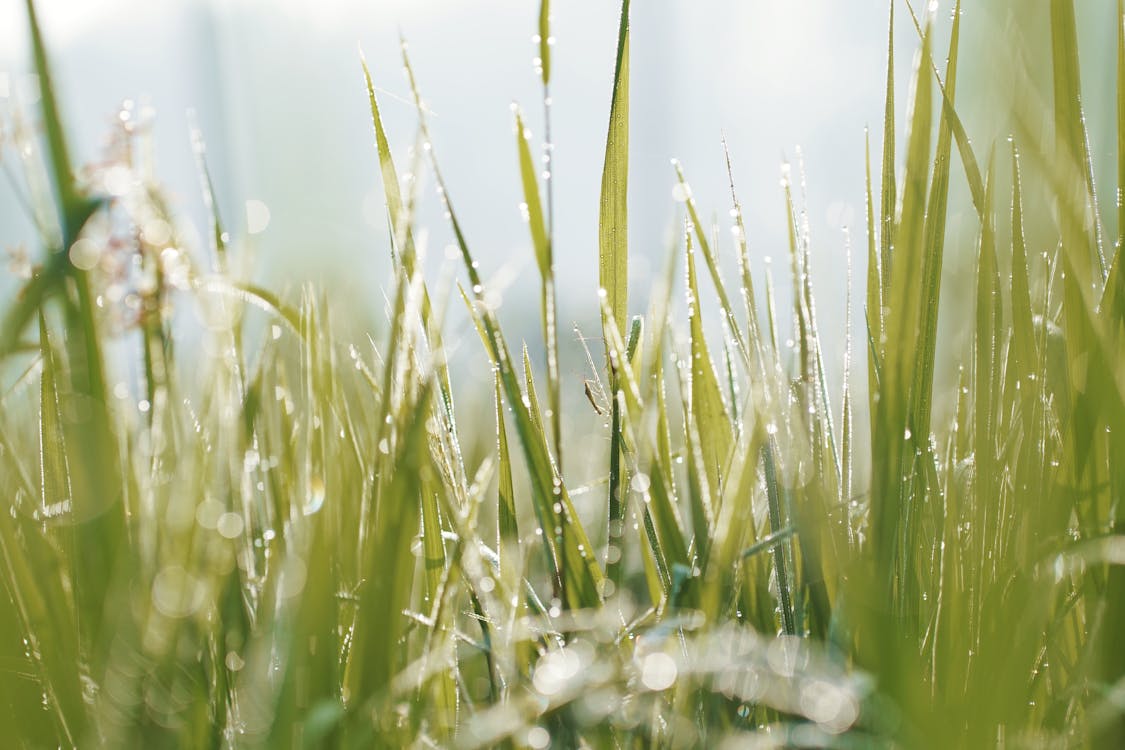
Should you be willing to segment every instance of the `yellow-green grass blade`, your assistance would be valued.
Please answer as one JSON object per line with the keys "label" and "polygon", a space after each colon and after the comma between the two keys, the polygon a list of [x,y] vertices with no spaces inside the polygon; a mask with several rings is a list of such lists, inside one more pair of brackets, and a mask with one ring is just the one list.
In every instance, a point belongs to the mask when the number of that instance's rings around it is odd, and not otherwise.
{"label": "yellow-green grass blade", "polygon": [[[505,395],[514,413],[517,430],[531,477],[535,503],[541,504],[541,520],[552,519],[559,532],[554,544],[560,553],[553,556],[557,566],[555,572],[561,601],[569,608],[596,607],[600,604],[604,575],[594,556],[592,547],[572,504],[563,480],[552,463],[546,439],[536,428],[520,387],[509,350],[493,310],[486,301],[483,282],[454,208],[436,157],[436,148],[429,150],[431,164],[457,245],[470,281],[474,298],[473,311],[486,338],[489,355],[499,372]],[[420,92],[404,47],[403,59],[419,116],[423,137],[430,139]],[[561,514],[554,511],[556,502],[562,509]],[[544,529],[546,539],[550,529]]]}
{"label": "yellow-green grass blade", "polygon": [[70,502],[71,493],[69,469],[67,463],[66,437],[59,406],[57,358],[53,349],[44,314],[40,312],[39,317],[40,359],[42,363],[39,426],[40,460],[40,512],[45,518],[55,515]]}
{"label": "yellow-green grass blade", "polygon": [[[38,738],[49,744],[76,744],[88,721],[87,707],[83,704],[81,690],[80,649],[69,592],[64,590],[64,576],[45,576],[44,571],[61,569],[66,563],[60,556],[55,543],[43,534],[42,526],[6,513],[0,514],[0,574],[5,590],[3,611],[0,615],[0,633],[5,639],[0,651],[12,671],[0,684],[0,694],[10,701],[3,710],[15,722],[11,727],[19,737]],[[35,644],[35,650],[27,650],[27,644]],[[10,468],[6,459],[4,469]]]}
{"label": "yellow-green grass blade", "polygon": [[1117,41],[1117,82],[1116,93],[1117,115],[1118,183],[1118,196],[1117,201],[1118,219],[1117,261],[1116,265],[1119,275],[1125,272],[1121,270],[1122,255],[1125,251],[1125,0],[1118,0],[1116,19]]}
{"label": "yellow-green grass blade", "polygon": [[718,619],[729,616],[739,568],[747,566],[742,562],[750,555],[744,554],[743,549],[758,543],[754,515],[754,490],[758,480],[758,470],[765,430],[748,428],[749,436],[746,449],[740,451],[738,466],[732,466],[731,476],[739,479],[727,483],[716,521],[713,542],[703,563],[703,590],[701,596],[701,608],[708,617]]}
{"label": "yellow-green grass blade", "polygon": [[730,418],[723,400],[713,362],[704,336],[694,254],[690,234],[687,238],[687,286],[689,319],[691,368],[690,407],[689,416],[696,426],[699,437],[699,451],[703,464],[702,468],[712,492],[718,492],[728,464],[733,437]]}
{"label": "yellow-green grass blade", "polygon": [[651,509],[665,556],[672,563],[687,564],[688,559],[684,533],[684,526],[677,506],[673,470],[673,462],[663,369],[661,364],[654,376],[656,380],[657,432],[654,459],[657,464],[650,476],[651,484],[650,491],[653,501]]}
{"label": "yellow-green grass blade", "polygon": [[[885,289],[890,287],[891,256],[895,230],[896,178],[895,173],[894,70],[894,1],[890,0],[889,9],[887,56],[887,68],[883,139],[879,236],[880,240],[880,259],[879,268],[882,275],[881,287]],[[882,346],[880,337],[877,341]]]}
{"label": "yellow-green grass blade", "polygon": [[[61,565],[70,556],[58,555],[64,559],[51,560],[58,554],[40,529],[24,528],[28,557],[11,548],[18,544],[14,538],[4,540],[9,578],[9,594],[25,620],[27,630],[21,635],[26,642],[38,643],[37,653],[31,654],[44,680],[43,690],[63,735],[73,742],[86,723],[86,710],[81,701],[78,666],[79,654],[77,641],[73,637],[74,629],[73,601],[60,584],[61,580],[52,578],[45,581],[20,580],[19,574]],[[71,478],[67,461],[66,437],[59,401],[59,365],[42,311],[39,315],[40,354],[42,365],[39,418],[40,480],[38,516],[47,519],[65,513],[72,497]],[[59,528],[63,550],[69,551],[71,540],[66,526]],[[13,502],[11,523],[15,522],[17,505]],[[28,561],[31,569],[24,568]]]}
{"label": "yellow-green grass blade", "polygon": [[627,207],[629,151],[629,22],[630,0],[622,0],[612,95],[601,186],[599,221],[599,281],[619,331],[625,331],[628,318],[628,214]]}
{"label": "yellow-green grass blade", "polygon": [[[915,72],[913,107],[910,117],[906,165],[900,215],[895,227],[895,258],[885,301],[887,307],[886,336],[873,435],[872,538],[876,564],[884,578],[884,595],[889,601],[896,584],[911,568],[907,561],[912,553],[908,546],[896,541],[911,510],[904,506],[904,457],[907,446],[912,446],[908,416],[909,397],[919,331],[918,300],[921,294],[922,255],[928,167],[930,159],[931,91],[927,66],[920,61]],[[922,60],[928,59],[929,33],[924,36]],[[908,603],[899,597],[896,607]]]}
{"label": "yellow-green grass blade", "polygon": [[27,0],[27,8],[34,63],[39,85],[39,96],[52,167],[52,178],[59,207],[63,246],[51,249],[41,283],[32,282],[28,299],[9,310],[4,337],[14,343],[46,295],[68,275],[73,279],[73,295],[63,296],[69,381],[67,397],[83,400],[87,406],[80,418],[66,424],[72,452],[70,464],[72,513],[75,519],[76,593],[81,609],[88,615],[81,623],[87,648],[100,640],[103,617],[114,613],[106,611],[107,596],[114,588],[125,530],[118,446],[108,405],[105,372],[94,300],[86,272],[68,263],[67,252],[101,202],[82,194],[76,185],[44,45],[33,2]]}
{"label": "yellow-green grass blade", "polygon": [[526,214],[534,251],[541,278],[545,280],[552,276],[552,266],[551,249],[541,201],[538,183],[538,176],[529,144],[529,133],[524,123],[522,115],[517,109],[515,114],[518,157]]}
{"label": "yellow-green grass blade", "polygon": [[[936,344],[948,200],[952,137],[948,118],[942,117],[939,122],[939,130],[925,219],[925,242],[922,248],[923,258],[920,306],[920,338],[918,352],[918,363],[912,388],[912,427],[923,443],[928,442],[933,398],[932,390],[937,349]],[[955,93],[960,30],[960,0],[955,4],[944,85],[945,96],[943,106],[951,106]]]}
{"label": "yellow-green grass blade", "polygon": [[430,469],[426,455],[426,413],[430,406],[430,386],[425,385],[413,404],[403,405],[400,416],[405,431],[394,459],[395,472],[387,494],[392,500],[382,505],[378,523],[373,526],[373,536],[366,548],[359,602],[344,678],[344,699],[351,706],[362,706],[385,691],[400,664],[402,653],[399,645],[405,629],[405,619],[399,614],[408,608],[413,584],[412,568],[404,569],[400,562],[412,560],[410,546],[418,528],[420,503],[421,473]]}
{"label": "yellow-green grass blade", "polygon": [[[561,593],[560,573],[564,565],[560,554],[561,543],[550,531],[556,516],[553,509],[548,513],[544,503],[534,496],[532,506],[536,521],[544,536],[543,549],[549,569],[552,573],[552,582],[557,594]],[[496,371],[496,379],[498,403],[497,407],[498,415],[504,412],[503,399],[507,398],[504,379],[491,351],[492,343],[489,332],[483,317],[467,294],[461,288],[461,295],[483,345]],[[502,449],[501,458],[508,454],[506,430],[498,425],[498,430],[503,429],[504,441],[499,445]],[[508,490],[510,484],[501,473],[500,486],[502,492]],[[510,496],[512,500],[511,519],[517,518],[514,491]],[[532,489],[533,493],[538,491],[537,486],[533,484]],[[510,457],[508,463],[510,477]],[[499,502],[503,502],[502,495]]]}
{"label": "yellow-green grass blade", "polygon": [[1038,364],[1038,355],[1030,288],[1028,258],[1024,226],[1022,184],[1018,153],[1013,143],[1012,150],[1012,193],[1011,216],[1012,269],[1011,278],[1012,340],[1012,354],[1014,361],[1008,366],[1017,373],[1034,372]]}
{"label": "yellow-green grass blade", "polygon": [[778,531],[770,534],[740,552],[742,559],[746,559],[765,551],[773,549],[792,536],[796,534],[796,528],[792,526],[788,526]]}
{"label": "yellow-green grass blade", "polygon": [[227,244],[229,239],[224,229],[215,195],[214,185],[206,157],[206,144],[202,133],[193,121],[191,127],[191,139],[203,202],[209,218],[210,230],[209,240],[213,254],[213,269],[220,274],[226,274],[228,270]]}
{"label": "yellow-green grass blade", "polygon": [[551,46],[552,40],[550,28],[550,0],[541,0],[538,18],[539,58],[539,65],[541,73],[541,80],[544,86],[549,85],[551,69]]}
{"label": "yellow-green grass blade", "polygon": [[[1115,252],[1099,309],[1111,346],[1118,352],[1125,348],[1125,241],[1125,0],[1118,0],[1115,17],[1117,35],[1117,114],[1118,178],[1117,208],[1118,234]],[[1112,565],[1107,574],[1106,589],[1107,605],[1097,659],[1100,667],[1100,679],[1103,684],[1115,684],[1125,673],[1125,652],[1112,634],[1120,632],[1125,625],[1125,566]],[[1119,535],[1125,532],[1125,525],[1120,510],[1125,504],[1125,466],[1111,460],[1108,477],[1111,488],[1111,503],[1117,507],[1117,516],[1112,525],[1112,532]],[[1119,711],[1117,717],[1096,730],[1095,742],[1108,747],[1125,743],[1125,724]],[[1108,457],[1125,455],[1125,437],[1120,429],[1109,428],[1110,432],[1106,437]]]}
{"label": "yellow-green grass blade", "polygon": [[1117,80],[1116,94],[1117,112],[1117,148],[1118,154],[1117,169],[1118,177],[1117,210],[1118,234],[1115,252],[1100,308],[1103,314],[1115,317],[1120,325],[1125,322],[1125,0],[1118,0],[1116,19],[1117,35],[1117,64],[1116,68]]}
{"label": "yellow-green grass blade", "polygon": [[875,213],[872,189],[870,143],[870,135],[867,131],[865,142],[865,193],[867,240],[867,271],[865,305],[865,316],[868,332],[868,378],[869,412],[873,416],[875,412],[874,396],[878,391],[878,382],[876,361],[882,348],[884,305],[883,301],[884,291],[880,266],[882,257],[878,248],[878,230],[875,223]]}
{"label": "yellow-green grass blade", "polygon": [[516,115],[517,147],[526,213],[537,263],[540,273],[541,289],[540,302],[544,345],[546,349],[548,408],[556,460],[561,472],[562,435],[561,430],[561,399],[559,391],[557,319],[551,237],[544,215],[538,184],[538,178],[529,143],[528,131],[524,124],[522,115],[517,108]]}
{"label": "yellow-green grass blade", "polygon": [[[627,346],[620,346],[620,331],[616,331],[616,325],[611,310],[606,310],[605,327],[609,333],[607,337],[611,388],[610,455],[608,480],[607,555],[606,573],[609,580],[617,587],[621,585],[622,561],[624,554],[624,528],[626,513],[621,460],[624,447],[622,416],[626,394],[619,386],[622,381],[621,371],[631,367],[631,359],[627,353]],[[629,391],[635,396],[630,406],[639,411],[639,397],[635,394],[633,377],[626,375]],[[639,332],[639,325],[630,333],[635,347]],[[603,306],[608,307],[608,300],[603,300]]]}
{"label": "yellow-green grass blade", "polygon": [[625,516],[620,484],[621,474],[621,406],[618,391],[618,374],[606,331],[612,322],[618,332],[625,331],[628,315],[628,207],[629,131],[629,0],[622,0],[614,76],[601,186],[599,213],[599,294],[604,295],[602,321],[603,335],[606,339],[606,355],[611,405],[611,435],[607,513],[608,538],[618,554],[615,564],[608,571],[614,585],[619,584],[622,534]]}
{"label": "yellow-green grass blade", "polygon": [[28,17],[34,67],[38,79],[39,99],[52,170],[51,176],[58,203],[62,231],[63,247],[57,250],[64,253],[76,239],[82,227],[101,203],[97,200],[82,194],[76,183],[68,146],[63,130],[63,122],[53,85],[53,77],[48,63],[46,50],[33,0],[27,0],[26,7]]}
{"label": "yellow-green grass blade", "polygon": [[413,274],[414,254],[413,235],[403,201],[398,175],[382,120],[372,78],[366,61],[361,54],[361,60],[376,137],[376,146],[386,201],[391,224],[391,230],[396,243],[401,243],[397,249],[408,274]]}
{"label": "yellow-green grass blade", "polygon": [[[518,566],[519,556],[519,536],[506,424],[499,375],[495,380],[495,394],[497,433],[498,474],[497,549],[502,571],[510,565]],[[516,559],[509,559],[513,554]]]}
{"label": "yellow-green grass blade", "polygon": [[732,165],[730,153],[724,137],[723,143],[726,167],[737,233],[738,255],[741,286],[740,292],[743,295],[750,349],[749,353],[753,360],[751,371],[757,375],[760,381],[764,382],[766,369],[765,350],[759,319],[749,256],[749,247],[742,207],[735,191]]}
{"label": "yellow-green grass blade", "polygon": [[[427,634],[423,648],[425,658],[430,659],[432,652],[438,651],[433,658],[441,659],[440,649],[434,647],[434,642],[442,638],[442,631],[450,617],[446,606],[448,582],[452,567],[447,559],[442,533],[442,525],[438,507],[438,492],[445,490],[431,482],[422,482],[420,490],[424,579],[423,611],[428,612],[433,625]],[[441,669],[429,686],[433,698],[428,713],[437,738],[444,742],[449,741],[456,727],[458,707],[457,691],[451,669]],[[415,697],[415,703],[431,703],[420,694]]]}
{"label": "yellow-green grass blade", "polygon": [[842,519],[833,523],[834,528],[844,527],[845,539],[837,550],[837,565],[847,560],[856,546],[856,534],[851,512],[854,469],[854,420],[851,391],[852,387],[853,339],[852,333],[853,309],[853,272],[850,234],[845,231],[845,245],[847,269],[845,299],[845,333],[841,417],[840,474],[837,488],[835,513]]}
{"label": "yellow-green grass blade", "polygon": [[[659,359],[657,365],[657,420],[655,445],[643,422],[644,408],[636,375],[641,335],[640,319],[635,317],[628,343],[624,342],[607,310],[608,343],[613,361],[624,363],[619,367],[621,420],[620,425],[621,447],[633,477],[643,476],[635,486],[630,481],[630,489],[642,499],[640,507],[647,547],[664,597],[671,597],[673,590],[673,571],[679,566],[687,568],[690,562],[671,484],[671,451],[668,444],[667,421]],[[618,566],[623,552],[624,530],[622,522],[613,527],[609,544],[618,547],[607,556]],[[623,515],[625,502],[623,497],[619,500]],[[622,482],[620,492],[624,495],[625,490]]]}
{"label": "yellow-green grass blade", "polygon": [[1117,85],[1116,89],[1117,111],[1118,180],[1118,257],[1125,246],[1125,196],[1120,194],[1125,192],[1125,0],[1118,0],[1115,22],[1117,33]]}
{"label": "yellow-green grass blade", "polygon": [[524,390],[527,400],[527,409],[533,426],[539,439],[546,444],[546,433],[543,418],[535,385],[531,363],[527,347],[525,342],[522,351],[522,358],[524,374]]}
{"label": "yellow-green grass blade", "polygon": [[[273,746],[294,745],[318,734],[326,744],[341,739],[337,729],[345,713],[339,694],[343,668],[338,658],[326,658],[340,653],[336,571],[340,561],[335,551],[339,548],[338,528],[334,518],[339,503],[329,500],[326,509],[307,518],[307,527],[287,541],[289,558],[281,564],[280,582],[288,584],[298,565],[304,576],[304,587],[299,598],[279,601],[279,646],[288,646],[282,659],[281,685],[268,742]],[[218,636],[224,640],[245,636],[233,627],[237,623],[249,631],[249,625],[238,622],[244,616],[237,576],[233,576],[224,622],[231,630]],[[332,487],[337,499],[348,496],[341,480]],[[401,615],[389,611],[384,613],[388,618],[402,620]],[[356,475],[341,470],[333,479]],[[224,649],[218,659],[228,669]],[[231,680],[238,678],[236,672],[230,675]],[[347,490],[362,490],[353,486]]]}
{"label": "yellow-green grass blade", "polygon": [[791,275],[793,283],[793,317],[795,321],[801,384],[797,394],[807,415],[803,420],[812,443],[814,464],[823,467],[826,455],[830,470],[823,475],[828,482],[838,482],[840,471],[839,458],[836,451],[832,414],[827,395],[822,357],[816,323],[811,280],[808,222],[798,228],[797,210],[788,176],[783,181],[783,191],[787,209],[788,245],[791,263]]}
{"label": "yellow-green grass blade", "polygon": [[[792,572],[789,566],[789,557],[787,553],[785,540],[781,540],[773,546],[774,566],[780,606],[782,632],[788,635],[797,635],[796,617],[792,599]],[[779,534],[789,526],[783,508],[775,458],[776,442],[771,436],[762,446],[762,456],[767,494],[770,534]]]}
{"label": "yellow-green grass blade", "polygon": [[[998,369],[996,360],[998,343],[995,297],[998,293],[998,278],[995,243],[995,227],[992,217],[994,178],[992,165],[990,161],[985,186],[985,218],[980,235],[976,279],[973,379],[974,389],[973,424],[974,487],[975,491],[974,506],[978,514],[984,514],[996,500],[996,451],[994,443],[995,423],[998,410],[993,406],[996,395],[993,383]],[[984,521],[980,517],[978,526]]]}
{"label": "yellow-green grass blade", "polygon": [[[566,580],[558,593],[565,595],[563,601],[570,608],[596,607],[600,603],[604,576],[594,557],[587,535],[579,520],[565,485],[552,466],[543,431],[538,428],[518,383],[506,342],[492,314],[482,302],[472,303],[465,297],[493,364],[497,368],[504,394],[512,410],[532,483],[533,507],[544,533],[544,545],[547,550],[555,579]],[[553,535],[548,524],[556,523],[562,533]],[[558,502],[563,511],[557,514],[553,505]]]}
{"label": "yellow-green grass blade", "polygon": [[[361,61],[376,138],[377,153],[391,228],[394,247],[398,253],[397,257],[408,278],[413,278],[416,272],[416,253],[413,236],[413,200],[404,202],[400,184],[381,115],[372,78],[366,61],[361,54]],[[451,382],[445,357],[437,357],[436,365],[442,402],[456,444],[456,425]],[[427,287],[423,281],[422,288],[421,314],[431,346],[436,350],[440,350],[442,345],[441,327],[434,318]]]}
{"label": "yellow-green grass blade", "polygon": [[744,362],[749,366],[749,357],[747,347],[727,292],[715,254],[707,237],[707,233],[698,213],[682,168],[679,162],[675,160],[674,165],[679,185],[688,197],[686,203],[691,226],[708,269],[719,299],[727,328],[734,338]]}
{"label": "yellow-green grass blade", "polygon": [[[970,192],[970,196],[978,215],[983,216],[983,201],[984,189],[979,166],[961,119],[953,104],[952,89],[948,90],[945,83],[929,50],[925,50],[925,60],[933,71],[935,82],[943,99],[940,117],[956,144]],[[925,32],[912,8],[908,2],[907,7],[920,40],[924,38]],[[955,18],[955,27],[959,29],[960,13]],[[951,37],[951,49],[953,40]]]}
{"label": "yellow-green grass blade", "polygon": [[1081,181],[1069,187],[1077,193],[1081,193],[1086,210],[1083,225],[1093,225],[1093,246],[1079,261],[1078,268],[1084,282],[1093,281],[1094,269],[1085,267],[1097,260],[1098,281],[1104,281],[1108,269],[1102,244],[1101,222],[1093,175],[1093,168],[1082,105],[1077,34],[1073,0],[1050,0],[1050,20],[1052,51],[1052,72],[1054,88],[1054,123],[1058,155],[1072,164]]}
{"label": "yellow-green grass blade", "polygon": [[43,269],[22,285],[13,302],[7,308],[0,323],[0,362],[17,353],[36,350],[35,346],[29,346],[21,338],[30,321],[41,307],[59,288],[59,281],[67,272],[69,261],[64,254],[59,253],[49,257]]}

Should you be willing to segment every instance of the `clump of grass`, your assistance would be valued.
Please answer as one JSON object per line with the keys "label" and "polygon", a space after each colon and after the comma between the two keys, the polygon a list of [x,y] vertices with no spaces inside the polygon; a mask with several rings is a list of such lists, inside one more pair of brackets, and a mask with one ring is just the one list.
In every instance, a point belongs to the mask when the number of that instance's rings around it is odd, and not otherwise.
{"label": "clump of grass", "polygon": [[[608,384],[607,497],[596,518],[580,517],[562,455],[588,436],[565,430],[561,406],[550,178],[541,186],[525,116],[516,110],[513,179],[521,179],[540,282],[546,409],[528,350],[511,350],[440,170],[417,83],[404,53],[428,166],[438,183],[468,280],[460,295],[495,371],[495,435],[459,426],[443,339],[448,299],[430,294],[414,244],[416,194],[403,192],[366,64],[364,68],[396,260],[385,328],[361,348],[334,336],[335,310],[314,287],[284,300],[239,278],[227,261],[227,232],[213,215],[209,261],[187,249],[143,156],[144,130],[123,119],[112,192],[101,174],[75,171],[31,0],[27,4],[57,225],[44,227],[42,261],[4,309],[0,357],[12,377],[0,407],[0,485],[9,507],[0,517],[0,706],[12,746],[461,746],[465,747],[1050,746],[1109,747],[1124,744],[1125,604],[1125,283],[1121,186],[1125,179],[1125,7],[1117,2],[1118,191],[1116,240],[1098,201],[1079,93],[1079,55],[1072,0],[1050,1],[1052,97],[1042,96],[1018,67],[1011,147],[971,142],[955,105],[961,8],[955,8],[944,72],[934,63],[932,18],[913,18],[921,41],[906,124],[894,123],[893,71],[888,69],[882,167],[877,183],[867,174],[864,380],[853,376],[850,332],[819,327],[810,273],[814,247],[786,180],[794,349],[785,349],[770,277],[760,291],[733,178],[730,182],[738,277],[723,275],[717,245],[676,164],[689,220],[649,311],[628,305],[629,2],[622,3],[601,195],[599,295],[605,360],[591,376]],[[971,334],[938,349],[949,192],[958,181],[967,186],[977,218]],[[172,307],[196,306],[205,356],[189,363],[178,357]],[[830,391],[820,336],[845,334],[850,344],[842,393]],[[549,129],[550,9],[540,5],[540,74]],[[136,388],[126,384],[110,345],[132,347],[143,364]],[[687,323],[671,320],[673,277],[686,274]],[[942,386],[934,366],[948,357],[963,362],[957,382]],[[1029,202],[1053,207],[1050,221],[1028,222]],[[208,206],[215,206],[200,140],[201,183]],[[896,174],[893,143],[905,132],[904,172]],[[870,447],[856,442],[855,420],[870,419]],[[721,339],[705,337],[709,316],[721,319]],[[249,336],[249,319],[266,320],[266,336]]]}

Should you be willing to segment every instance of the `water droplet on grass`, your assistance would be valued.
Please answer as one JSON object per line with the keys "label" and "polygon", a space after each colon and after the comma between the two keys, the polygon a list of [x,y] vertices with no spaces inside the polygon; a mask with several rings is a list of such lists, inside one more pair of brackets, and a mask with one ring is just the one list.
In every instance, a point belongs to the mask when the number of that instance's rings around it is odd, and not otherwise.
{"label": "water droplet on grass", "polygon": [[319,476],[315,475],[309,479],[308,486],[308,496],[303,509],[304,515],[311,515],[319,511],[323,505],[325,497],[325,487],[323,479]]}

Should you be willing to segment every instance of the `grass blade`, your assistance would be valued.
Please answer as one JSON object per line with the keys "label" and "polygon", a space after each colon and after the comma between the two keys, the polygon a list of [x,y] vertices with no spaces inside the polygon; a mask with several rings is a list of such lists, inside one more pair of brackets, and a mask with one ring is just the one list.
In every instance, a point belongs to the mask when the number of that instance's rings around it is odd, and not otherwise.
{"label": "grass blade", "polygon": [[894,0],[890,1],[889,7],[887,65],[882,161],[880,231],[880,260],[879,267],[882,274],[881,288],[886,289],[890,287],[891,256],[895,230],[894,226],[896,195],[895,158],[894,84]]}
{"label": "grass blade", "polygon": [[627,294],[628,223],[627,202],[629,146],[629,24],[630,0],[622,0],[614,78],[601,188],[599,227],[599,282],[620,332],[625,330],[628,317]]}

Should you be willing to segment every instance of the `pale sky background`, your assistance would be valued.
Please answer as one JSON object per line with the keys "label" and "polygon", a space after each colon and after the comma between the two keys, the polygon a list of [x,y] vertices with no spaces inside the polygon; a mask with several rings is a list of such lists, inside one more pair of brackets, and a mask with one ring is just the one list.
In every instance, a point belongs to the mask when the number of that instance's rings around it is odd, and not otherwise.
{"label": "pale sky background", "polygon": [[[399,60],[398,34],[405,35],[426,102],[433,111],[432,136],[456,208],[486,276],[508,281],[502,317],[525,336],[535,338],[537,274],[518,206],[521,200],[510,103],[521,102],[537,144],[542,132],[539,85],[532,65],[538,1],[516,0],[39,0],[69,133],[80,161],[94,158],[122,99],[144,101],[156,108],[158,170],[185,220],[201,225],[203,215],[184,113],[193,108],[204,133],[223,215],[237,236],[246,228],[246,200],[262,201],[270,208],[270,225],[252,238],[255,278],[276,287],[307,278],[326,280],[358,309],[381,310],[389,263],[382,191],[358,52],[361,46],[372,68],[400,171],[406,169],[416,121]],[[717,218],[724,253],[731,258],[729,199],[720,138],[728,137],[758,278],[765,256],[771,256],[782,295],[789,282],[780,164],[802,150],[807,176],[815,286],[821,330],[833,371],[842,359],[846,262],[840,224],[852,223],[857,285],[863,279],[864,127],[872,128],[872,158],[878,171],[885,76],[887,2],[875,0],[635,0],[632,13],[632,100],[630,197],[632,312],[646,309],[651,268],[661,268],[679,208],[673,200],[672,156],[683,162],[703,216]],[[598,197],[616,40],[618,3],[605,0],[554,2],[553,76],[557,256],[563,322],[596,318]],[[970,70],[993,63],[987,32],[1045,0],[984,0],[965,4],[960,99],[977,98],[965,107],[972,135],[975,110],[987,114],[989,90],[973,90]],[[1078,1],[1086,97],[1112,102],[1112,0]],[[21,0],[0,0],[0,107],[28,87],[25,19]],[[898,118],[904,115],[917,36],[901,3],[896,17]],[[421,214],[434,275],[450,237],[429,179]],[[38,245],[5,183],[0,185],[0,245]],[[953,201],[951,242],[969,243],[947,251],[947,269],[952,274],[969,263],[973,226],[961,237],[955,229],[968,207]],[[1092,144],[1112,164],[1112,111],[1089,112]],[[940,3],[941,31],[947,32],[951,2]]]}

